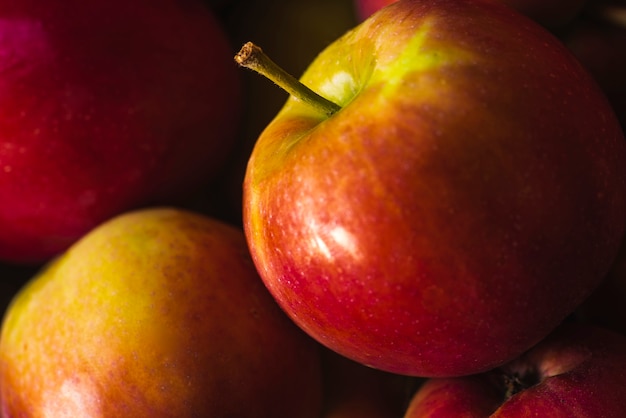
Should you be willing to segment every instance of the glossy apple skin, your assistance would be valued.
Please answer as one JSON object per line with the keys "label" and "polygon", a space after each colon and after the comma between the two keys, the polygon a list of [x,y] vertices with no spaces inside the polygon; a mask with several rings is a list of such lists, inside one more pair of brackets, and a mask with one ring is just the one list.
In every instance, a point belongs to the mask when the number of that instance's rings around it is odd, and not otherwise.
{"label": "glossy apple skin", "polygon": [[321,401],[321,373],[318,345],[294,325],[282,312],[260,281],[250,258],[242,231],[205,217],[176,209],[152,209],[122,215],[99,227],[77,243],[25,287],[12,303],[4,320],[0,342],[0,411],[3,418],[55,416],[93,417],[319,417]]}
{"label": "glossy apple skin", "polygon": [[[626,337],[605,329],[567,323],[523,356],[501,368],[484,374],[458,378],[431,379],[424,384],[413,398],[404,418],[484,417],[501,418],[544,417],[564,418],[577,417],[622,417],[626,409]],[[523,378],[529,374],[535,374],[531,378],[534,384],[514,394],[507,395],[508,386],[506,379]]]}
{"label": "glossy apple skin", "polygon": [[323,52],[302,77],[303,83],[345,107],[329,118],[291,98],[258,140],[248,165],[244,187],[244,224],[249,246],[260,275],[281,306],[300,327],[326,346],[351,359],[386,371],[421,376],[447,376],[477,373],[510,361],[548,334],[591,293],[608,270],[624,232],[626,208],[626,142],[614,114],[592,79],[564,47],[542,28],[500,4],[480,1],[401,1],[384,9]]}
{"label": "glossy apple skin", "polygon": [[0,117],[0,259],[13,262],[42,262],[65,249],[79,237],[103,221],[126,210],[148,204],[179,203],[215,177],[233,146],[240,104],[240,82],[227,38],[207,6],[196,0],[80,1],[0,0],[0,106],[3,110]]}

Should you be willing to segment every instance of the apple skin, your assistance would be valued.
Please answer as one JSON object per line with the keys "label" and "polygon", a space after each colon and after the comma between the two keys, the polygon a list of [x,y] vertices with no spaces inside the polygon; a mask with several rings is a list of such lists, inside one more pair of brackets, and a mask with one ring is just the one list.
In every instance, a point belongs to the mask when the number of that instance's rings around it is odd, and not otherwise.
{"label": "apple skin", "polygon": [[591,77],[562,45],[543,28],[506,7],[490,1],[399,1],[380,11],[323,51],[302,76],[301,82],[344,107],[329,118],[300,101],[291,98],[259,137],[248,164],[244,186],[244,228],[255,264],[268,289],[292,319],[319,342],[350,359],[389,372],[426,377],[474,374],[510,361],[545,337],[599,285],[615,256],[624,231],[626,208],[626,142],[613,111]]}
{"label": "apple skin", "polygon": [[319,346],[294,325],[278,307],[261,282],[251,261],[242,231],[207,217],[176,209],[156,208],[126,214],[112,219],[88,234],[34,278],[15,298],[4,319],[0,343],[0,411],[3,418],[55,416],[97,417],[319,417],[321,405],[321,371]]}
{"label": "apple skin", "polygon": [[[519,358],[501,368],[483,374],[456,378],[430,379],[418,390],[403,418],[468,417],[519,418],[532,416],[561,418],[580,417],[622,417],[626,408],[626,337],[605,329],[572,323],[565,324],[543,341]],[[512,393],[506,393],[520,384]]]}
{"label": "apple skin", "polygon": [[232,49],[224,32],[206,5],[196,0],[78,1],[0,0],[0,106],[4,109],[0,117],[0,202],[0,258],[10,262],[40,263],[59,253],[99,223],[126,210],[146,205],[179,204],[213,180],[223,166],[235,142],[240,103],[240,80],[236,66],[232,62]]}

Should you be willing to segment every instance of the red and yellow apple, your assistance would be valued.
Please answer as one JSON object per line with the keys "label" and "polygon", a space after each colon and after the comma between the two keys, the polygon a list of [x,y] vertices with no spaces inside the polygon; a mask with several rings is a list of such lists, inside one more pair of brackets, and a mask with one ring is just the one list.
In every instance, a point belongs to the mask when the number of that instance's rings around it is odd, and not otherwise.
{"label": "red and yellow apple", "polygon": [[[299,80],[325,99],[321,100],[297,83],[292,97],[260,135],[248,163],[244,187],[244,227],[254,261],[268,289],[291,318],[310,335],[329,348],[357,362],[394,373],[422,376],[454,376],[482,372],[512,360],[545,337],[597,287],[614,259],[626,224],[626,142],[616,116],[592,77],[557,39],[537,24],[498,2],[481,0],[399,1],[386,7],[324,49]],[[236,58],[242,65],[245,53]]]}
{"label": "red and yellow apple", "polygon": [[0,259],[13,262],[42,262],[64,250],[74,241],[101,222],[128,209],[154,204],[177,204],[209,183],[224,164],[234,142],[240,104],[240,82],[236,66],[231,62],[232,50],[223,30],[206,5],[199,0],[82,1],[78,0],[0,0],[0,130]]}
{"label": "red and yellow apple", "polygon": [[293,324],[278,307],[261,282],[252,263],[242,231],[207,217],[177,209],[155,208],[125,214],[108,221],[89,233],[35,277],[14,299],[4,319],[0,336],[0,413],[3,418],[89,417],[233,417],[268,418],[319,417],[321,405],[321,370],[318,345]]}
{"label": "red and yellow apple", "polygon": [[569,418],[574,417],[622,417],[626,410],[626,337],[601,328],[582,326],[578,324],[566,324],[524,355],[504,366],[483,374],[464,377],[428,380],[416,394],[403,418],[466,417],[518,418],[529,417]]}

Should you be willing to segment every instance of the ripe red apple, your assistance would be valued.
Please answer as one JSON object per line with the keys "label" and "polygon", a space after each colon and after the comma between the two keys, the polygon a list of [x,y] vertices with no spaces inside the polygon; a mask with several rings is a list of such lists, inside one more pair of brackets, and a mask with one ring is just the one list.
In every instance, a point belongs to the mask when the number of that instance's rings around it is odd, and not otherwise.
{"label": "ripe red apple", "polygon": [[[258,139],[248,164],[244,188],[244,222],[248,243],[260,275],[281,306],[298,325],[324,345],[353,360],[394,373],[424,376],[447,376],[479,373],[511,360],[545,337],[593,291],[610,268],[626,226],[626,141],[611,107],[590,75],[558,40],[537,24],[497,2],[477,0],[398,1],[379,12],[324,50],[299,80],[326,99],[319,99],[296,83],[283,82],[298,98],[291,98]],[[277,81],[289,79],[265,61],[263,54],[248,44],[236,58],[243,66],[254,62],[278,72]]]}
{"label": "ripe red apple", "polygon": [[541,417],[561,418],[582,417],[623,417],[626,411],[626,337],[601,328],[587,327],[576,324],[568,324],[560,328],[544,341],[519,358],[502,367],[484,374],[457,378],[432,379],[426,382],[416,394],[404,418],[443,417],[481,417],[504,418]]}
{"label": "ripe red apple", "polygon": [[149,204],[180,202],[211,180],[222,166],[232,146],[237,124],[240,88],[236,65],[231,62],[232,50],[224,33],[206,5],[198,0],[81,1],[77,0],[0,0],[0,130],[0,259],[18,262],[40,262],[57,254],[97,224],[127,209]]}
{"label": "ripe red apple", "polygon": [[318,345],[293,324],[278,307],[261,282],[251,261],[242,231],[207,217],[180,210],[163,208],[126,213],[103,224],[86,235],[30,282],[13,301],[4,319],[0,339],[0,413],[3,418],[89,417],[217,417],[318,418],[321,411],[321,372]]}

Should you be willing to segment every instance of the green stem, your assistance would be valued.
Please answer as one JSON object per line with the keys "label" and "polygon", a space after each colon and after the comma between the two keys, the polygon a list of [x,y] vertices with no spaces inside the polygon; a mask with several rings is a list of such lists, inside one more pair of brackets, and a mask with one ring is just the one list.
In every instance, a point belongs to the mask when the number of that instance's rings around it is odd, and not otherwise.
{"label": "green stem", "polygon": [[342,108],[339,105],[321,96],[303,84],[284,70],[274,62],[263,52],[261,48],[251,42],[247,42],[236,55],[234,59],[241,66],[252,70],[264,76],[272,81],[292,96],[313,107],[328,116],[332,115]]}

